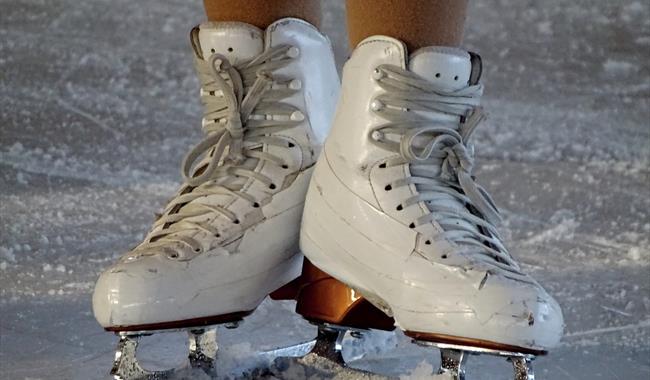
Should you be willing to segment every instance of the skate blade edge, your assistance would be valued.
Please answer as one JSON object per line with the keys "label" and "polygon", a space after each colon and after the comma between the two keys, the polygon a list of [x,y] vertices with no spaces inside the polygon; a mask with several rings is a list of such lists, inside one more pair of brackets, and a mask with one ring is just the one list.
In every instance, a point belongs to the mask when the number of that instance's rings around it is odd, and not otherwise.
{"label": "skate blade edge", "polygon": [[171,330],[190,329],[222,324],[235,323],[242,321],[244,317],[248,316],[253,313],[253,310],[218,315],[216,316],[201,317],[175,321],[158,322],[156,323],[135,325],[121,326],[115,326],[105,327],[103,330],[116,333],[151,333],[159,331]]}
{"label": "skate blade edge", "polygon": [[548,350],[541,350],[500,343],[479,339],[468,338],[442,334],[428,333],[408,331],[404,331],[405,335],[411,338],[419,344],[426,345],[432,345],[441,348],[455,349],[473,352],[490,354],[502,356],[544,356],[548,354]]}

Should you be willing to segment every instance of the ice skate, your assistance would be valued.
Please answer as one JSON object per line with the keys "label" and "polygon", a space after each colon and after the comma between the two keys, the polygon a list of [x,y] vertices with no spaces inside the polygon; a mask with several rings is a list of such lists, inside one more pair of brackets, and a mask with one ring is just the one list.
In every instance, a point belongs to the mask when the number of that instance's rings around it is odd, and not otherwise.
{"label": "ice skate", "polygon": [[189,366],[199,368],[211,375],[215,374],[216,338],[215,324],[233,327],[260,304],[266,296],[299,276],[303,258],[298,249],[299,228],[306,191],[323,140],[328,131],[339,88],[339,82],[329,41],[311,25],[299,19],[281,19],[263,31],[244,23],[204,23],[192,31],[191,40],[201,87],[201,99],[204,106],[203,127],[206,137],[187,154],[182,166],[185,183],[166,207],[143,242],[102,273],[95,287],[93,306],[96,319],[107,330],[121,335],[112,374],[119,379],[164,378],[175,371],[153,372],[142,368],[135,357],[138,337],[163,331],[188,330],[190,335]]}
{"label": "ice skate", "polygon": [[360,43],[344,68],[342,91],[333,126],[317,164],[309,189],[302,222],[301,249],[314,265],[346,284],[393,318],[397,326],[417,342],[442,348],[443,359],[440,371],[450,373],[457,379],[464,378],[463,364],[467,354],[484,353],[508,356],[515,365],[517,379],[533,379],[530,360],[537,355],[542,355],[559,342],[564,327],[560,307],[537,282],[523,272],[504,246],[496,228],[499,214],[488,194],[476,183],[472,173],[473,151],[469,138],[482,119],[480,100],[483,88],[480,83],[481,63],[479,56],[455,48],[431,47],[418,50],[409,57],[404,44],[394,38],[375,36]]}

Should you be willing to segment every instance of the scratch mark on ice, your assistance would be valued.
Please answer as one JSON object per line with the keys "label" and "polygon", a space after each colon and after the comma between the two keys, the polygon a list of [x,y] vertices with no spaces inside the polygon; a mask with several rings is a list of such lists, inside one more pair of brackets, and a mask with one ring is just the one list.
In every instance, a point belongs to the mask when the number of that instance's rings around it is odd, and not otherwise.
{"label": "scratch mark on ice", "polygon": [[88,120],[93,124],[101,129],[110,133],[118,140],[123,138],[124,134],[117,130],[111,127],[96,117],[82,110],[71,104],[70,104],[59,98],[55,98],[58,104],[65,109],[78,115]]}
{"label": "scratch mark on ice", "polygon": [[632,317],[632,314],[610,307],[602,305],[600,307],[605,310],[608,311],[612,312],[628,317]]}
{"label": "scratch mark on ice", "polygon": [[650,320],[645,320],[638,323],[619,326],[610,327],[604,328],[600,328],[587,330],[564,334],[566,338],[583,337],[581,336],[597,335],[606,333],[623,331],[650,327]]}
{"label": "scratch mark on ice", "polygon": [[573,379],[577,379],[562,367],[559,365],[554,366],[562,373],[568,377],[566,378]]}

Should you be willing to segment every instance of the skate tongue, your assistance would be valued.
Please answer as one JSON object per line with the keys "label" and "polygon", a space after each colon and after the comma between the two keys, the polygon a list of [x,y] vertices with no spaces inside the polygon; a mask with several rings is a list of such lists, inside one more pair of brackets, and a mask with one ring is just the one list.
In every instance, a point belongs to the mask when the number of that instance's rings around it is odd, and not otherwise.
{"label": "skate tongue", "polygon": [[192,42],[197,56],[207,60],[210,55],[216,53],[221,54],[227,57],[231,64],[235,65],[243,61],[249,60],[263,52],[264,46],[264,32],[258,28],[252,25],[240,22],[207,22],[198,26],[192,34]]}
{"label": "skate tongue", "polygon": [[470,82],[470,78],[476,82],[477,70],[480,70],[480,63],[476,63],[473,71],[472,58],[468,52],[458,48],[438,46],[420,48],[410,55],[408,67],[409,70],[423,77],[440,86],[440,90],[453,91],[466,87]]}
{"label": "skate tongue", "polygon": [[[207,22],[201,24],[191,32],[191,42],[197,60],[207,60],[214,54],[220,54],[226,57],[232,66],[251,60],[260,55],[264,49],[264,31],[252,25],[240,22]],[[230,176],[223,176],[218,179],[218,184],[234,191],[239,189],[246,184],[246,177]],[[232,195],[215,193],[200,199],[201,204],[207,202],[217,205],[223,205],[231,201]],[[248,158],[237,166],[252,170],[257,166],[258,158]],[[207,153],[195,167],[206,166],[212,157]],[[211,78],[199,70],[199,76],[203,87],[206,82],[212,82]],[[193,222],[199,222],[206,219],[204,215],[184,219]],[[245,140],[246,148],[260,150],[257,143],[253,146]]]}
{"label": "skate tongue", "polygon": [[[471,84],[476,84],[480,75],[480,57],[471,55],[462,49],[449,47],[434,47],[421,48],[410,55],[408,66],[409,70],[425,78],[436,85],[441,90],[449,92],[462,89]],[[427,202],[428,208],[433,212],[439,209],[465,210],[466,206],[455,197],[446,193],[440,193],[437,199]],[[427,167],[411,166],[411,174],[424,177],[438,176],[441,168],[433,165]],[[455,223],[460,230],[478,231],[478,226],[459,217],[447,217],[447,223]],[[458,123],[458,117],[436,112],[428,112],[427,117],[431,119],[435,119]],[[424,135],[413,140],[412,145],[419,149],[425,148],[431,141],[431,136]],[[428,191],[417,183],[416,188],[420,191]]]}

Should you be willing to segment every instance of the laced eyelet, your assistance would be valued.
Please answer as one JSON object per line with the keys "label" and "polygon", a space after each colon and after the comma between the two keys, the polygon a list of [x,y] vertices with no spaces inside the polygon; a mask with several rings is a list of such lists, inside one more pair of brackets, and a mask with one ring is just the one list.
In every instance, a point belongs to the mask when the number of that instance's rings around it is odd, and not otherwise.
{"label": "laced eyelet", "polygon": [[276,189],[276,185],[272,183],[272,184],[269,185],[269,188],[272,189]]}
{"label": "laced eyelet", "polygon": [[296,90],[300,90],[302,87],[302,82],[298,79],[294,79],[290,81],[289,86],[288,84],[289,89]]}
{"label": "laced eyelet", "polygon": [[389,191],[392,190],[392,186],[390,184],[385,186],[385,191]]}
{"label": "laced eyelet", "polygon": [[304,114],[300,111],[293,111],[290,116],[290,120],[295,121],[303,121],[305,118]]}
{"label": "laced eyelet", "polygon": [[401,211],[403,210],[403,206],[401,204],[397,206],[396,209],[397,211]]}
{"label": "laced eyelet", "polygon": [[370,106],[371,110],[375,111],[379,111],[383,109],[384,108],[384,104],[380,101],[376,99],[370,103]]}
{"label": "laced eyelet", "polygon": [[287,56],[291,58],[295,58],[299,56],[300,52],[300,51],[297,47],[291,46],[287,51]]}
{"label": "laced eyelet", "polygon": [[383,140],[384,136],[385,135],[381,132],[376,130],[371,133],[371,138],[376,141],[380,141]]}

